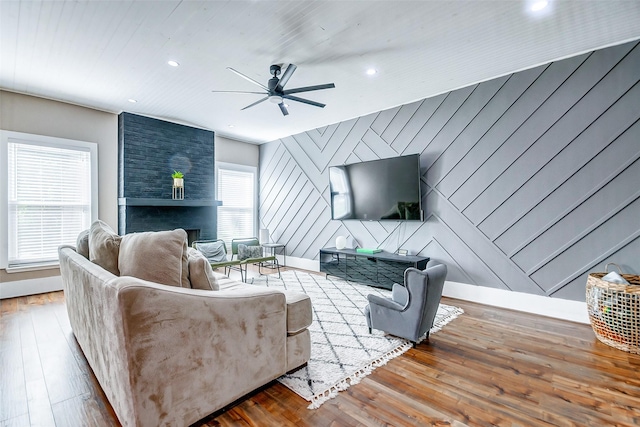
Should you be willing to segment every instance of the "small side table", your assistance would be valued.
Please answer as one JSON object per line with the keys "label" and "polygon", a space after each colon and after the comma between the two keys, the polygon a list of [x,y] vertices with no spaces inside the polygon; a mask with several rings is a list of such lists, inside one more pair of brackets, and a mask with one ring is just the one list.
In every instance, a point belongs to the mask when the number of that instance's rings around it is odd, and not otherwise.
{"label": "small side table", "polygon": [[[286,245],[281,243],[265,243],[260,245],[266,249],[270,252],[270,256],[275,256],[279,254],[283,254],[283,261],[282,266],[286,266]],[[273,265],[265,265],[265,267],[270,268],[278,268]]]}

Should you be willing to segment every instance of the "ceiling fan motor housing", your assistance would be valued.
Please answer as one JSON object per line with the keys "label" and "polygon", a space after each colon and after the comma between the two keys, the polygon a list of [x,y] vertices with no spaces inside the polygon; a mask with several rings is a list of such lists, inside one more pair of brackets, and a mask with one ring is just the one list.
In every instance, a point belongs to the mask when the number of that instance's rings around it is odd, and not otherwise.
{"label": "ceiling fan motor housing", "polygon": [[276,77],[272,77],[268,82],[268,86],[269,94],[272,94],[276,92],[276,88],[279,82],[279,79]]}

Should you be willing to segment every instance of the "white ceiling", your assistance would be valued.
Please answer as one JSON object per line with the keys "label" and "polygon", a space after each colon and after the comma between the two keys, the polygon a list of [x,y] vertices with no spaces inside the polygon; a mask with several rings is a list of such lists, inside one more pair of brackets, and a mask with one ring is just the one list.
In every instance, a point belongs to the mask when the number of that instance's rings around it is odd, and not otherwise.
{"label": "white ceiling", "polygon": [[[640,38],[640,0],[553,0],[541,14],[531,14],[527,0],[335,1],[0,1],[0,88],[114,112],[126,111],[210,129],[221,135],[245,141],[260,143],[393,107],[484,80],[604,46]],[[293,64],[299,65],[286,88],[334,82],[337,88],[297,95],[328,104],[324,109],[289,101],[290,115],[284,118],[276,105],[266,102],[241,112],[244,107],[260,99],[261,95],[211,93],[215,90],[255,91],[260,89],[225,68],[233,68],[266,85],[271,64]],[[364,73],[371,66],[380,72],[371,78]],[[171,58],[181,63],[177,69],[166,64]]]}

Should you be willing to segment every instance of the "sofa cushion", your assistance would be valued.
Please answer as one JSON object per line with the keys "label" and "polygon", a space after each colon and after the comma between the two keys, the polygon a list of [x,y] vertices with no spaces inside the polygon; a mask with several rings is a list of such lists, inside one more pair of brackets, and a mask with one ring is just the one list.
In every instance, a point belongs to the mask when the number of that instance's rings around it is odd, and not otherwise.
{"label": "sofa cushion", "polygon": [[188,260],[189,278],[192,289],[215,290],[219,290],[219,287],[217,279],[209,262],[203,254],[194,248],[188,248]]}
{"label": "sofa cushion", "polygon": [[90,230],[88,229],[83,231],[78,235],[76,245],[76,252],[88,259],[90,258],[89,253],[89,234]]}
{"label": "sofa cushion", "polygon": [[242,261],[251,258],[262,258],[262,247],[258,246],[249,246],[242,244],[238,244],[238,259]]}
{"label": "sofa cushion", "polygon": [[130,276],[166,285],[189,288],[189,271],[187,247],[187,234],[182,228],[171,231],[167,231],[132,233],[123,236],[118,259],[118,267],[122,276]]}
{"label": "sofa cushion", "polygon": [[119,250],[122,238],[107,224],[101,220],[97,220],[91,225],[88,238],[89,254],[89,259],[93,262],[115,275],[120,276],[118,265]]}

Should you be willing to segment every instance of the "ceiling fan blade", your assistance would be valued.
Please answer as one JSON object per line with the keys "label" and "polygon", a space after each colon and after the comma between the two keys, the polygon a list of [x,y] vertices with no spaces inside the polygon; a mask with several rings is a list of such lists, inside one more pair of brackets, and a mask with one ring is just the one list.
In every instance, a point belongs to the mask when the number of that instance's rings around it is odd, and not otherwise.
{"label": "ceiling fan blade", "polygon": [[227,67],[227,69],[233,72],[243,78],[249,81],[254,84],[259,86],[265,90],[266,91],[268,91],[268,88],[264,85],[249,77],[230,67]]}
{"label": "ceiling fan blade", "polygon": [[311,91],[335,88],[335,84],[331,83],[329,84],[325,84],[321,85],[311,86],[304,87],[291,89],[283,91],[283,94],[288,95],[288,94],[304,92]]}
{"label": "ceiling fan blade", "polygon": [[240,110],[245,110],[262,102],[268,99],[270,97],[266,96],[265,97],[243,108]]}
{"label": "ceiling fan blade", "polygon": [[285,104],[284,103],[280,103],[278,104],[283,115],[286,116],[289,114]]}
{"label": "ceiling fan blade", "polygon": [[324,108],[326,104],[324,104],[298,97],[289,95],[284,95],[283,98],[288,99],[299,102],[315,106],[317,107]]}
{"label": "ceiling fan blade", "polygon": [[297,68],[298,67],[294,64],[289,64],[287,68],[280,79],[278,84],[276,87],[276,91],[279,91],[278,92],[282,91],[284,87],[290,78]]}
{"label": "ceiling fan blade", "polygon": [[231,93],[250,94],[258,94],[265,95],[268,93],[262,92],[257,92],[239,91],[223,91],[213,90],[210,92],[215,93]]}

